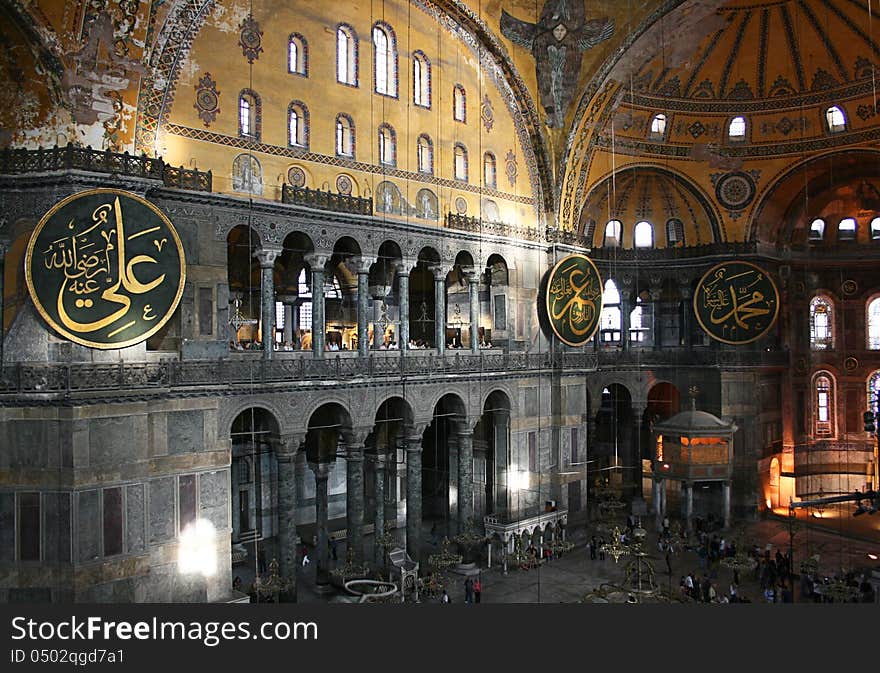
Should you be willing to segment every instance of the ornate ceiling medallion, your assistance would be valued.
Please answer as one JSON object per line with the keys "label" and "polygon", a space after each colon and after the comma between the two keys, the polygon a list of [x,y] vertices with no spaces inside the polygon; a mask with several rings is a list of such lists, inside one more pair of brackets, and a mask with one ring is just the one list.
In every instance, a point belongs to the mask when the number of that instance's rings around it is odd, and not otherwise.
{"label": "ornate ceiling medallion", "polygon": [[255,20],[252,15],[248,15],[241,24],[240,31],[240,44],[243,54],[251,65],[258,58],[263,49],[261,45],[263,33],[259,25]]}
{"label": "ornate ceiling medallion", "polygon": [[219,104],[219,97],[220,93],[217,89],[216,83],[209,72],[206,72],[204,76],[199,79],[199,83],[196,87],[196,100],[194,107],[198,112],[198,116],[204,123],[207,128],[216,118],[220,111]]}

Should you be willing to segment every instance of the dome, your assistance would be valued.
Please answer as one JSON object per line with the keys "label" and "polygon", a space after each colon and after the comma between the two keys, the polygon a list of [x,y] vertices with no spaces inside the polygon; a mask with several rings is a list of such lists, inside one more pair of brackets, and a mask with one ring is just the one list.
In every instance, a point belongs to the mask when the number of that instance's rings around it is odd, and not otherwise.
{"label": "dome", "polygon": [[[580,230],[595,248],[619,246],[625,248],[636,247],[635,228],[641,222],[647,222],[652,226],[653,235],[650,247],[658,248],[711,243],[721,239],[718,229],[718,220],[706,196],[687,179],[659,168],[647,167],[633,167],[621,171],[612,178],[607,178],[594,187],[588,196],[581,214]],[[623,239],[616,242],[606,238],[606,224],[612,220],[619,221]]]}
{"label": "dome", "polygon": [[737,426],[731,422],[726,422],[712,414],[694,408],[681,412],[661,423],[655,424],[654,433],[661,435],[703,436],[715,436],[732,434],[737,430]]}

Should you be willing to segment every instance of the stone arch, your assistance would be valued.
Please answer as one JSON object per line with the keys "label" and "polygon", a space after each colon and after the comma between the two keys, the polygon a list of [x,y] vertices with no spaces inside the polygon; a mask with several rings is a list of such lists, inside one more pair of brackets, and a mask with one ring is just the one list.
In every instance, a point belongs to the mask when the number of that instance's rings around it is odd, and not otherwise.
{"label": "stone arch", "polygon": [[218,420],[218,437],[227,437],[231,434],[233,422],[245,411],[251,408],[264,410],[276,421],[278,434],[283,435],[291,433],[294,429],[288,426],[285,421],[288,417],[275,402],[262,398],[244,397],[246,398],[233,398],[231,402],[224,402]]}

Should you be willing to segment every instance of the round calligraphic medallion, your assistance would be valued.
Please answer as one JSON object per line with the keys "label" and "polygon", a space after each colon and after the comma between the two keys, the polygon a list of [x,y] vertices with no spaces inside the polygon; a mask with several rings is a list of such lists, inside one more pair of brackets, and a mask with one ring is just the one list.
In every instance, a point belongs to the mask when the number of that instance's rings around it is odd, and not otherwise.
{"label": "round calligraphic medallion", "polygon": [[558,338],[567,345],[577,347],[587,343],[598,327],[602,308],[602,280],[596,267],[590,259],[582,255],[571,255],[558,262],[551,271],[547,282],[546,303],[547,316],[552,329]]}
{"label": "round calligraphic medallion", "polygon": [[738,345],[751,343],[764,336],[774,326],[779,310],[779,292],[771,276],[765,271],[752,263],[741,261],[731,261],[718,264],[710,269],[701,279],[696,289],[693,302],[695,315],[702,329],[712,338],[723,343]]}
{"label": "round calligraphic medallion", "polygon": [[184,250],[179,237],[171,222],[157,207],[135,194],[116,189],[94,189],[69,196],[57,204],[43,216],[31,236],[25,257],[25,275],[29,292],[39,313],[56,332],[74,342],[97,349],[116,349],[140,343],[161,329],[174,313],[183,292],[186,270]]}

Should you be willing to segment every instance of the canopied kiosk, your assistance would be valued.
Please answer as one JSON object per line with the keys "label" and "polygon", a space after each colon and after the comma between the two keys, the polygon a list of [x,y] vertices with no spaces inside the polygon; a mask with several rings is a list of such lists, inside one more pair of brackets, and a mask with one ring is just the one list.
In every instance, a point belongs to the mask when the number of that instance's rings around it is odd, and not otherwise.
{"label": "canopied kiosk", "polygon": [[730,493],[733,464],[733,436],[738,428],[733,422],[725,421],[709,413],[696,410],[696,401],[692,398],[690,410],[680,413],[665,421],[654,425],[653,498],[656,519],[659,527],[666,512],[666,487],[669,479],[681,482],[687,531],[693,531],[694,489],[697,484],[709,487],[711,497],[713,484],[721,484],[721,505],[724,527],[729,527],[731,504]]}

